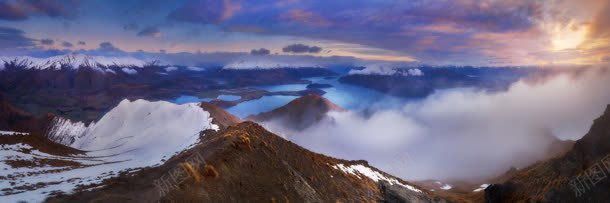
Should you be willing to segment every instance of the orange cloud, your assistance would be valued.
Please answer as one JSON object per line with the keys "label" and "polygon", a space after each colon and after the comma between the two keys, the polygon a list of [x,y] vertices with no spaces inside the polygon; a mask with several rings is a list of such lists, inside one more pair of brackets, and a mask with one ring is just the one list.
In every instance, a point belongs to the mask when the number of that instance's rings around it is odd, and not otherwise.
{"label": "orange cloud", "polygon": [[221,20],[226,20],[232,17],[235,13],[241,9],[241,5],[237,3],[235,3],[230,0],[223,0],[224,5],[223,10],[224,12],[222,13]]}
{"label": "orange cloud", "polygon": [[430,32],[445,33],[451,34],[462,33],[468,30],[466,29],[460,28],[458,27],[454,24],[432,24],[424,26],[418,28],[417,30]]}
{"label": "orange cloud", "polygon": [[286,18],[292,21],[301,23],[312,26],[321,27],[326,27],[332,24],[328,21],[310,11],[309,11],[298,9],[289,12],[285,17]]}

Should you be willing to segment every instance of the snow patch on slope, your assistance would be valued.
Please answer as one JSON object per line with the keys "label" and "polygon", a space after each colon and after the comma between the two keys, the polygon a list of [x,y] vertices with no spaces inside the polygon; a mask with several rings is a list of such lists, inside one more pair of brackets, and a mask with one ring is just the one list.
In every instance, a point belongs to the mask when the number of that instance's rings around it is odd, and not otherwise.
{"label": "snow patch on slope", "polygon": [[440,189],[444,190],[448,190],[452,189],[452,186],[448,184],[443,184],[442,182],[438,181],[435,182],[440,186]]}
{"label": "snow patch on slope", "polygon": [[0,135],[29,135],[29,133],[22,132],[8,131],[0,131]]}
{"label": "snow patch on slope", "polygon": [[421,193],[422,191],[410,185],[404,184],[394,178],[391,178],[387,177],[380,173],[370,168],[360,164],[356,165],[346,166],[342,164],[338,164],[334,166],[331,166],[335,169],[343,171],[345,173],[353,175],[358,177],[360,179],[361,175],[365,176],[369,178],[375,182],[382,180],[392,185],[396,184],[406,188],[412,191]]}
{"label": "snow patch on slope", "polygon": [[484,190],[490,185],[488,184],[484,184],[480,185],[480,187],[472,191],[475,192],[479,192]]}
{"label": "snow patch on slope", "polygon": [[51,123],[50,128],[47,133],[47,138],[53,141],[64,145],[69,146],[73,143],[75,139],[83,134],[88,127],[82,122],[72,122],[68,119],[63,118],[59,117],[55,117]]}
{"label": "snow patch on slope", "polygon": [[[102,159],[80,156],[58,156],[49,154],[42,152],[27,144],[19,143],[13,145],[7,144],[0,144],[0,175],[3,179],[0,183],[0,194],[2,202],[41,202],[45,199],[47,195],[54,191],[72,192],[80,184],[86,185],[93,183],[101,183],[102,180],[109,178],[115,173],[110,171],[111,165],[119,166],[120,163],[104,165],[106,162]],[[45,164],[40,160],[54,160],[62,162],[74,162],[79,164],[77,166],[71,165],[60,166]],[[34,167],[22,166],[21,167],[12,165],[9,161],[14,161],[19,160],[23,162],[37,163],[42,165]]]}

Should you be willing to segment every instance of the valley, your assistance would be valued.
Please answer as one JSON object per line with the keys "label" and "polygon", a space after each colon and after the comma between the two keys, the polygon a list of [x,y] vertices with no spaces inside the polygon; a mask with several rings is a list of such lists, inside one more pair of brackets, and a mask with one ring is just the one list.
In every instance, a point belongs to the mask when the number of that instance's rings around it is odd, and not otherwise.
{"label": "valley", "polygon": [[358,202],[399,203],[610,202],[610,20],[610,0],[458,0],[417,0],[413,1],[373,0],[327,1],[319,0],[177,0],[173,1],[115,0],[0,0],[0,203],[100,203],[264,202],[279,203]]}

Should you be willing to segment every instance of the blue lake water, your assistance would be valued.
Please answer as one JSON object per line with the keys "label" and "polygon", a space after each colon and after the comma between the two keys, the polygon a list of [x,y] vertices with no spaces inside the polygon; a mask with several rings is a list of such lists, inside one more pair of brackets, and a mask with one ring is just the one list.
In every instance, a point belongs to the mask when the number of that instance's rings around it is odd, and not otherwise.
{"label": "blue lake water", "polygon": [[241,99],[241,96],[233,95],[220,95],[216,98],[218,99],[226,101],[235,101]]}
{"label": "blue lake water", "polygon": [[263,89],[268,91],[271,92],[290,91],[296,91],[305,90],[308,84],[282,84],[284,85],[279,85],[261,86],[257,86],[257,88]]}
{"label": "blue lake water", "polygon": [[323,77],[315,77],[311,78],[304,78],[314,83],[329,84],[334,87],[322,89],[327,93],[322,96],[334,103],[345,109],[352,110],[360,110],[372,107],[379,108],[392,108],[403,105],[408,100],[407,99],[391,96],[375,90],[353,85],[341,83],[336,78],[330,79],[326,79]]}
{"label": "blue lake water", "polygon": [[200,98],[193,96],[186,95],[182,95],[171,102],[174,102],[172,103],[181,104],[197,102],[201,102],[204,101],[208,102],[212,100],[211,98]]}
{"label": "blue lake water", "polygon": [[240,103],[238,105],[228,108],[227,111],[239,117],[244,118],[250,115],[257,114],[263,112],[269,111],[284,105],[297,98],[296,96],[284,96],[277,95],[273,96],[266,96],[256,100],[252,100]]}
{"label": "blue lake water", "polygon": [[[304,78],[314,83],[329,84],[334,87],[322,89],[326,92],[323,96],[343,108],[356,111],[371,108],[381,109],[396,108],[400,108],[408,99],[390,96],[378,91],[358,86],[340,83],[336,78],[330,79],[325,79],[324,77]],[[265,96],[256,100],[252,100],[240,103],[232,107],[227,109],[227,111],[239,117],[244,118],[251,115],[272,110],[288,103],[294,99],[299,98],[296,96],[284,96],[276,95],[274,96]],[[287,91],[298,91],[306,89],[307,84],[287,84],[283,85],[261,86],[256,87],[270,92]],[[193,102],[210,101],[213,99],[207,98],[198,98],[193,96],[183,95],[172,102],[179,104]],[[229,101],[239,100],[242,97],[234,95],[219,95],[218,99]]]}

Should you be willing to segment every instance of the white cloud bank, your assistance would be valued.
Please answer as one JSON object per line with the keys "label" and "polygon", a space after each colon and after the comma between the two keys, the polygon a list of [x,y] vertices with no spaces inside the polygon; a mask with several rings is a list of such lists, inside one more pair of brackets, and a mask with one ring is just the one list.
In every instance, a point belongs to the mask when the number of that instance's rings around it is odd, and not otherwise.
{"label": "white cloud bank", "polygon": [[396,110],[381,110],[365,116],[361,114],[350,112],[335,112],[329,114],[331,118],[301,132],[288,136],[293,141],[311,150],[340,158],[351,159],[364,159],[381,169],[406,179],[450,179],[477,178],[494,176],[504,172],[513,166],[523,167],[543,157],[553,136],[562,139],[578,139],[585,134],[595,118],[599,116],[610,102],[610,70],[594,68],[587,71],[570,74],[561,74],[537,83],[520,81],[512,85],[508,91],[492,93],[471,89],[456,89],[437,92],[425,99],[407,104]]}

